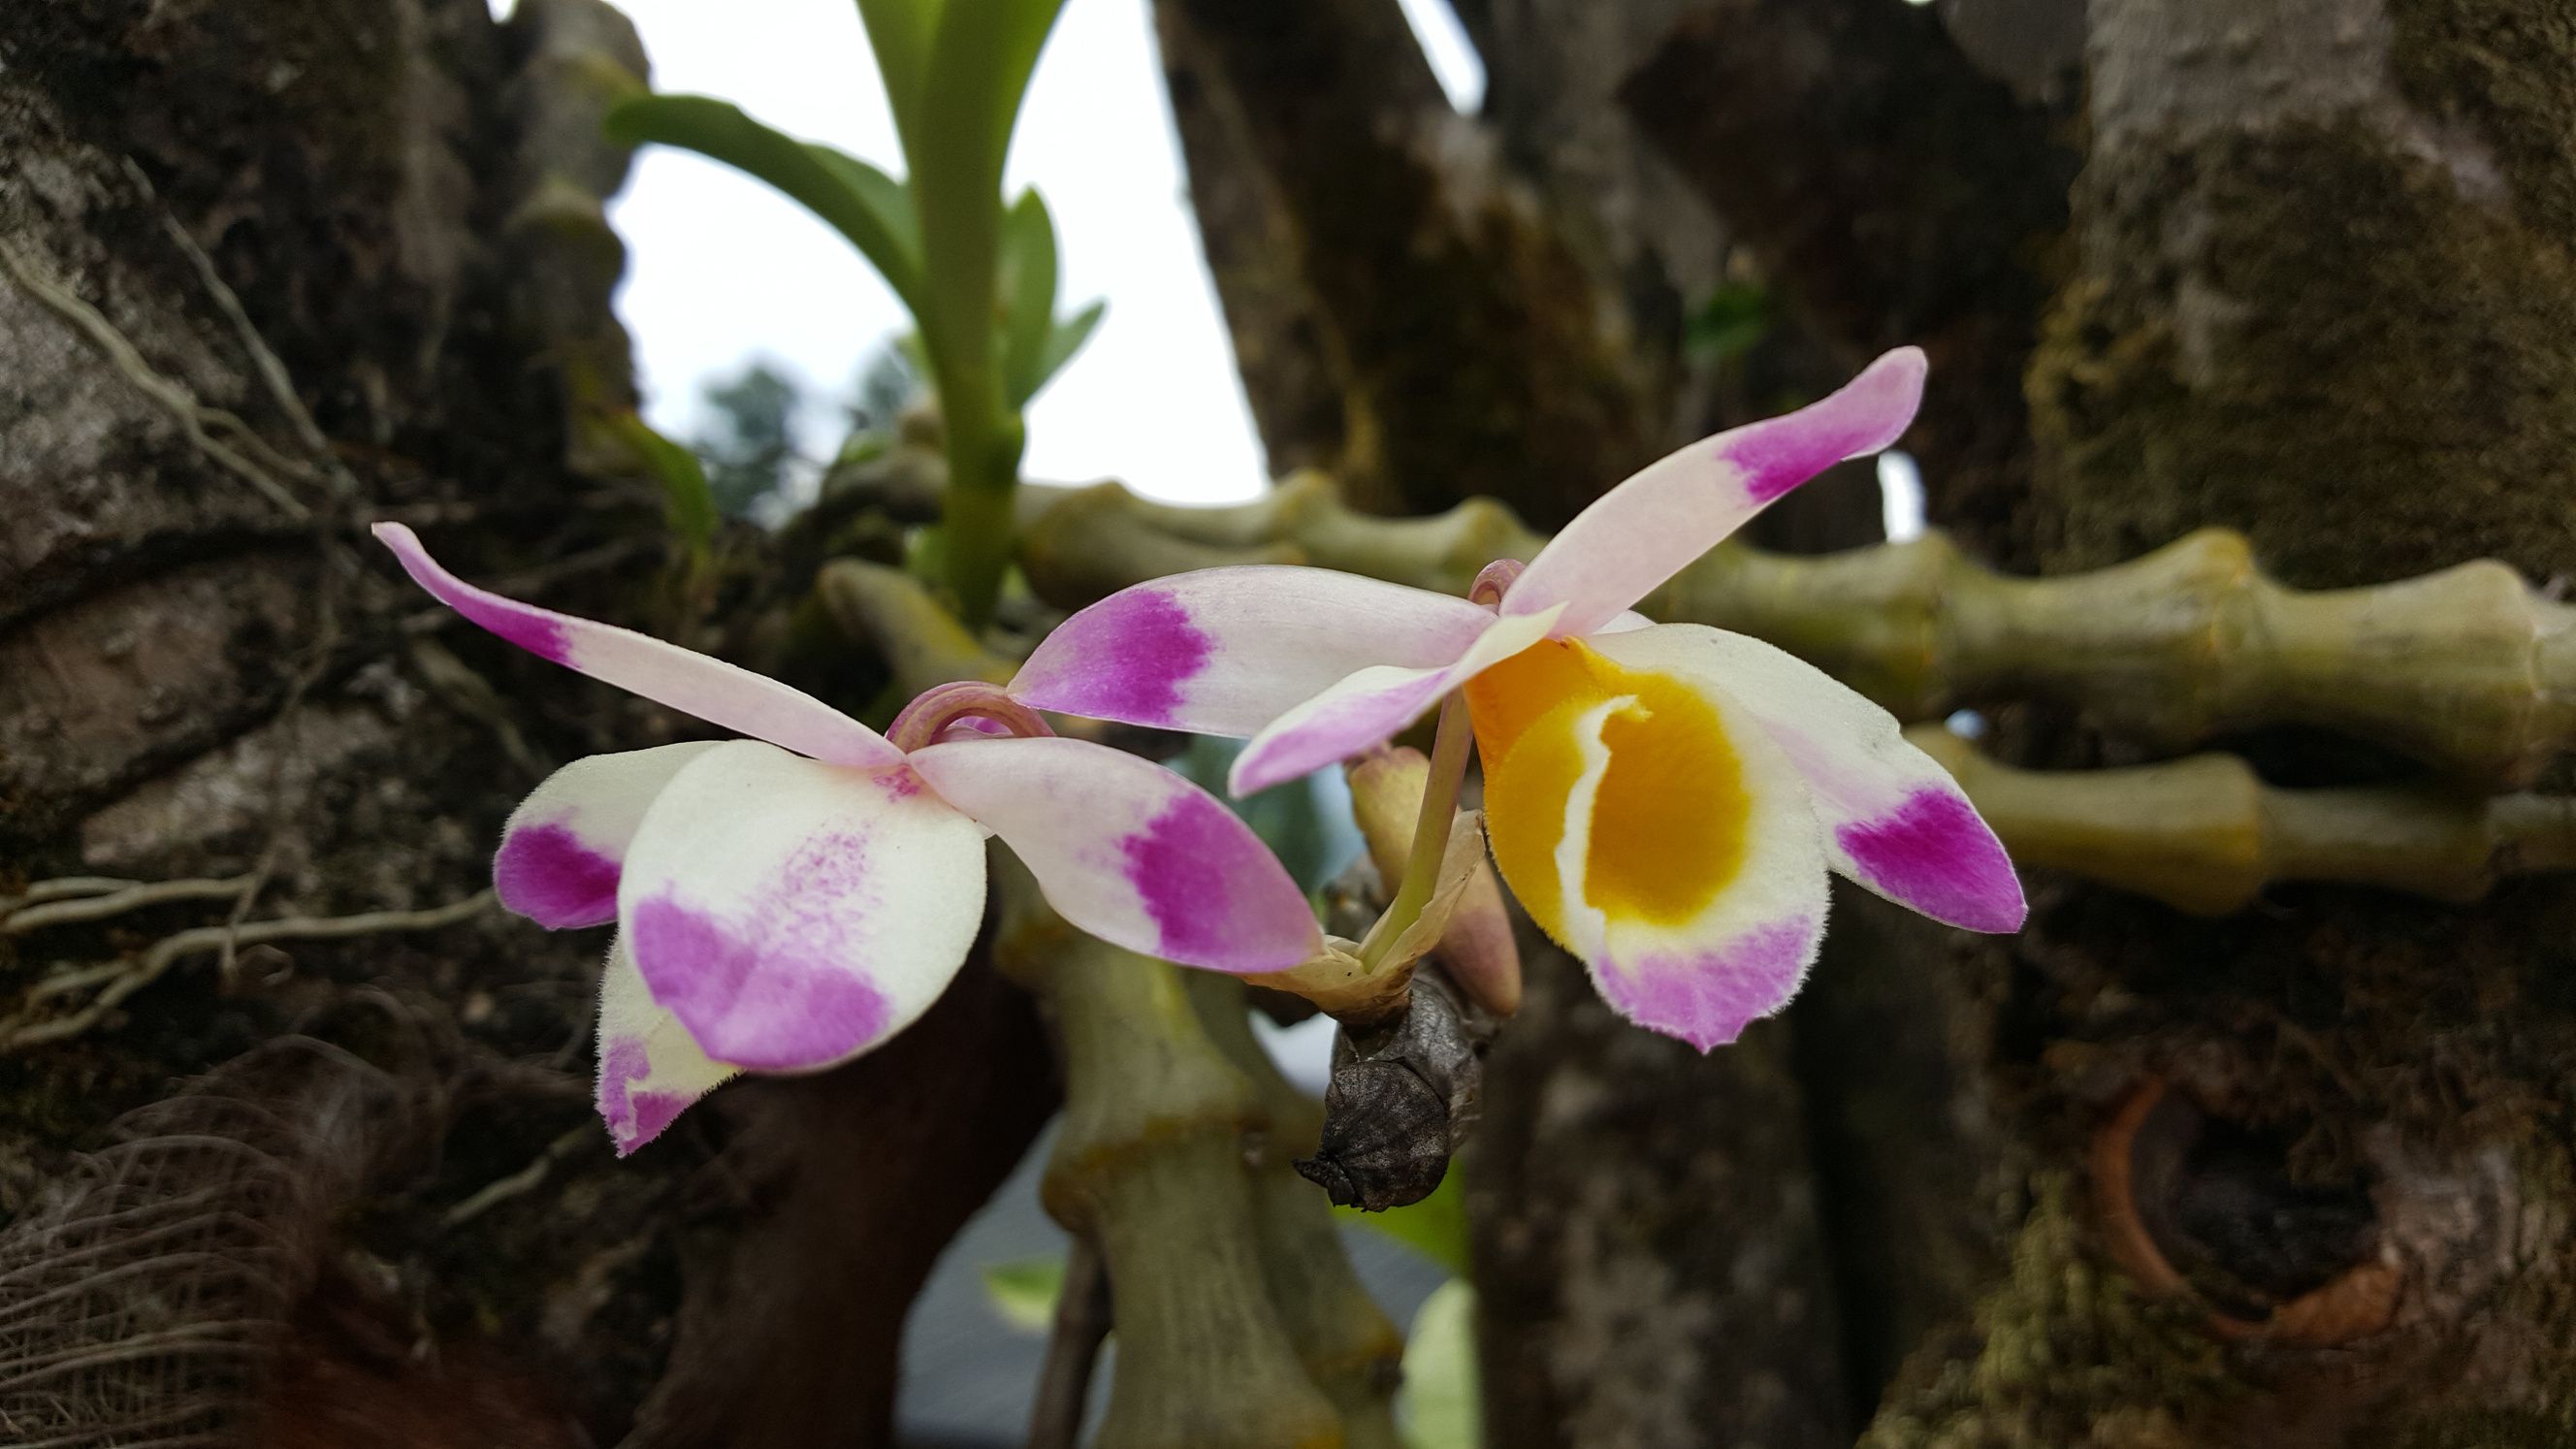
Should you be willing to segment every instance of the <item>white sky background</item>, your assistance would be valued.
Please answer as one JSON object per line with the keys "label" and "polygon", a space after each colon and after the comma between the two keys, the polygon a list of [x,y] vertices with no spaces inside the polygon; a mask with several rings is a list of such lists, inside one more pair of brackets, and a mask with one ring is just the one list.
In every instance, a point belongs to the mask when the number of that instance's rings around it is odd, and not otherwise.
{"label": "white sky background", "polygon": [[[1196,236],[1144,0],[1070,0],[1044,52],[1014,138],[1007,187],[1038,186],[1058,223],[1063,311],[1106,296],[1107,317],[1084,350],[1029,406],[1026,476],[1054,482],[1116,476],[1154,497],[1209,504],[1251,497],[1268,476]],[[651,422],[684,440],[703,428],[702,385],[760,355],[824,399],[845,395],[864,357],[907,322],[885,286],[839,235],[757,181],[688,153],[647,147],[610,213],[631,254],[618,306],[635,342]],[[642,34],[658,90],[721,96],[779,129],[832,144],[900,175],[902,158],[853,0],[619,0]],[[1473,106],[1483,75],[1441,0],[1405,0],[1454,99]],[[803,445],[820,458],[838,443],[841,421],[830,404],[806,408]]]}

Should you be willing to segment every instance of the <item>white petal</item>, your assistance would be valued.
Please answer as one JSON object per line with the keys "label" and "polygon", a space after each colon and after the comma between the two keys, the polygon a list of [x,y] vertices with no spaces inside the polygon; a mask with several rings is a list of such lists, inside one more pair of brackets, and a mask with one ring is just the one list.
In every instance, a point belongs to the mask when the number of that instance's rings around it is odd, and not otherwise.
{"label": "white petal", "polygon": [[815,1070],[866,1051],[916,1020],[953,978],[980,927],[984,889],[983,832],[927,790],[904,766],[869,772],[824,764],[755,742],[727,742],[680,770],[649,809],[629,849],[619,893],[619,928],[650,991],[712,1056],[758,1071]]}
{"label": "white petal", "polygon": [[1456,660],[1492,622],[1491,613],[1457,598],[1336,571],[1271,564],[1202,570],[1137,585],[1083,609],[1049,635],[1015,677],[1009,692],[1033,706],[1087,717],[1198,733],[1249,737],[1293,706],[1363,666],[1438,667]]}
{"label": "white petal", "polygon": [[623,941],[613,941],[602,974],[599,996],[597,1107],[621,1158],[663,1132],[680,1111],[739,1072],[740,1068],[710,1059],[673,1014],[655,1004]]}
{"label": "white petal", "polygon": [[521,803],[507,822],[494,864],[495,885],[502,906],[551,930],[594,925],[615,919],[617,883],[626,851],[647,808],[678,770],[715,744],[696,742],[582,758],[554,772]]}
{"label": "white petal", "polygon": [[2019,930],[2027,910],[2019,881],[2004,849],[1945,769],[1903,738],[1893,716],[1822,671],[1764,642],[1704,626],[1666,625],[1590,641],[1601,654],[1631,668],[1688,675],[1723,693],[1761,724],[1806,781],[1833,869],[1874,892],[1942,922],[1988,933]]}
{"label": "white petal", "polygon": [[1303,893],[1265,845],[1236,815],[1200,788],[1159,765],[1107,747],[1067,738],[942,742],[914,752],[911,765],[942,799],[996,833],[1027,865],[1050,904],[1072,924],[1110,943],[1183,964],[1242,974],[1277,970],[1304,960],[1321,943],[1320,931]]}
{"label": "white petal", "polygon": [[472,623],[536,655],[709,722],[830,763],[866,767],[894,764],[901,754],[872,729],[799,690],[734,665],[632,631],[516,602],[460,581],[430,558],[408,526],[381,522],[372,529],[417,583]]}
{"label": "white petal", "polygon": [[1429,670],[1374,666],[1357,671],[1286,713],[1256,735],[1230,768],[1228,789],[1237,796],[1257,792],[1364,751],[1400,732],[1447,693],[1486,669],[1544,639],[1557,621],[1557,609],[1526,617],[1487,619],[1489,626],[1454,663]]}
{"label": "white petal", "polygon": [[1884,355],[1838,392],[1794,413],[1742,426],[1685,447],[1637,473],[1594,502],[1553,538],[1508,589],[1500,609],[1506,615],[1533,614],[1561,603],[1569,606],[1558,627],[1567,636],[1594,633],[1785,493],[1840,461],[1881,451],[1903,434],[1919,404],[1926,364],[1919,349],[1902,348]]}

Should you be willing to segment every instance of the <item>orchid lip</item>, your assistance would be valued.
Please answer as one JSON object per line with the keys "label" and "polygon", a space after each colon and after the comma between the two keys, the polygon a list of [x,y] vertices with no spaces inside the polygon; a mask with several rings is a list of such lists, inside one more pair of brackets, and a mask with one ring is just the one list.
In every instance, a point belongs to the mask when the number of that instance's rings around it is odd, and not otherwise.
{"label": "orchid lip", "polygon": [[984,681],[970,680],[937,685],[919,695],[899,713],[887,731],[887,739],[907,755],[939,740],[947,727],[972,718],[986,720],[1002,726],[1007,733],[1018,738],[1047,738],[1054,733],[1036,711],[1008,694],[1002,687]]}
{"label": "orchid lip", "polygon": [[1470,602],[1487,607],[1497,607],[1526,567],[1522,560],[1505,558],[1489,562],[1477,575],[1469,591]]}

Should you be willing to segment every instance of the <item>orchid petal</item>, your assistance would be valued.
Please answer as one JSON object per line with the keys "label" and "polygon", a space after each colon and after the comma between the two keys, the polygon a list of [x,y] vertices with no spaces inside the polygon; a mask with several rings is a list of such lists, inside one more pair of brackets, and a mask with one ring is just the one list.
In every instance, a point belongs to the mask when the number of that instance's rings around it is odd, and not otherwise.
{"label": "orchid petal", "polygon": [[1627,669],[1579,641],[1551,641],[1488,673],[1467,688],[1486,770],[1485,808],[1495,856],[1504,878],[1537,924],[1587,963],[1604,998],[1631,1020],[1707,1049],[1734,1039],[1750,1021],[1778,1010],[1794,993],[1820,942],[1828,896],[1822,844],[1801,777],[1762,728],[1724,696],[1691,678]]}
{"label": "orchid petal", "polygon": [[379,522],[372,531],[392,551],[415,582],[472,623],[536,655],[706,721],[830,763],[864,768],[895,764],[902,756],[881,735],[812,696],[738,666],[626,629],[519,603],[463,582],[439,566],[405,525]]}
{"label": "orchid petal", "polygon": [[550,930],[601,924],[615,919],[617,885],[624,855],[649,805],[680,769],[715,744],[694,742],[581,758],[553,773],[519,805],[506,824],[494,864],[495,887],[502,906]]}
{"label": "orchid petal", "polygon": [[1687,675],[1723,692],[1766,730],[1807,782],[1816,815],[1827,835],[1827,860],[1835,871],[1888,899],[1948,924],[1990,933],[2019,930],[2027,913],[2021,886],[2004,848],[1948,773],[1929,756],[1904,740],[1893,716],[1824,672],[1767,643],[1702,625],[1667,625],[1592,642],[1598,652],[1632,669]]}
{"label": "orchid petal", "polygon": [[1013,696],[1039,708],[1145,726],[1248,738],[1287,710],[1366,664],[1429,669],[1455,661],[1493,622],[1489,611],[1449,596],[1330,570],[1272,565],[1208,569],[1135,585],[1077,612],[1042,642],[1009,686]]}
{"label": "orchid petal", "polygon": [[596,1104],[618,1155],[623,1158],[662,1133],[684,1108],[740,1072],[740,1068],[710,1059],[674,1014],[656,1005],[622,940],[613,942],[601,977]]}
{"label": "orchid petal", "polygon": [[1376,665],[1360,669],[1277,718],[1256,735],[1230,768],[1228,789],[1237,796],[1257,792],[1356,754],[1394,736],[1453,688],[1546,638],[1557,617],[1556,609],[1520,619],[1484,616],[1489,627],[1452,663],[1429,669]]}
{"label": "orchid petal", "polygon": [[958,970],[981,924],[984,878],[983,832],[927,790],[905,767],[866,771],[819,763],[755,741],[721,743],[682,769],[649,808],[629,848],[618,897],[620,930],[654,999],[670,1009],[709,1055],[756,1071],[815,1070],[862,1053],[901,1030],[928,1008]]}
{"label": "orchid petal", "polygon": [[1116,945],[1179,963],[1235,973],[1274,971],[1306,959],[1322,940],[1307,899],[1271,852],[1239,817],[1194,784],[1148,760],[1071,738],[947,741],[913,752],[910,765],[944,801],[991,830],[1026,864],[1050,904],[1073,925]]}
{"label": "orchid petal", "polygon": [[1634,474],[1588,507],[1552,539],[1506,591],[1500,610],[1506,616],[1532,614],[1560,604],[1568,606],[1559,632],[1579,636],[1597,631],[1774,501],[1839,461],[1882,451],[1904,433],[1919,403],[1927,363],[1918,348],[1888,352],[1837,393],[1796,412],[1738,427],[1684,448]]}

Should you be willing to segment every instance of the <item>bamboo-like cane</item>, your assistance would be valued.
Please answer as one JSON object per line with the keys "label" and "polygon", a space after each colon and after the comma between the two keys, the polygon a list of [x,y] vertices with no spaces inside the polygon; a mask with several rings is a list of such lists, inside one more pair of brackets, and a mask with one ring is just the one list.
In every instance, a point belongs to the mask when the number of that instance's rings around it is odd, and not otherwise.
{"label": "bamboo-like cane", "polygon": [[[1064,1120],[1041,1186],[1050,1215],[1096,1246],[1109,1277],[1119,1349],[1098,1442],[1128,1449],[1267,1449],[1281,1445],[1341,1445],[1346,1438],[1340,1415],[1311,1378],[1269,1289],[1244,1143],[1261,1118],[1251,1084],[1208,1037],[1180,981],[1180,969],[1078,934],[1038,904],[1006,915],[996,940],[996,964],[1039,993],[1055,1021],[1067,1078]],[[995,887],[1007,905],[1037,903],[1035,887],[1006,852],[993,852]]]}
{"label": "bamboo-like cane", "polygon": [[1242,983],[1216,972],[1182,972],[1212,1043],[1251,1081],[1265,1125],[1252,1168],[1253,1204],[1270,1294],[1308,1375],[1340,1412],[1347,1432],[1346,1449],[1400,1449],[1402,1441],[1392,1417],[1392,1393],[1401,1375],[1404,1338],[1369,1294],[1344,1251],[1326,1196],[1291,1167],[1292,1160],[1315,1154],[1323,1131],[1323,1109],[1284,1076],[1252,1033]]}
{"label": "bamboo-like cane", "polygon": [[[1769,640],[1832,672],[1906,720],[2009,697],[2042,697],[2078,705],[2146,744],[2175,750],[2248,725],[2299,722],[2377,741],[2485,788],[2525,784],[2576,737],[2576,609],[2539,596],[2505,565],[2478,561],[2398,583],[2333,591],[2295,591],[2262,575],[2241,535],[2205,529],[2132,562],[2089,573],[2042,579],[2001,577],[1964,558],[1940,535],[1816,558],[1775,556],[1729,541],[1684,571],[1640,606],[1658,620],[1712,624]],[[1343,505],[1327,480],[1310,472],[1249,503],[1214,509],[1153,504],[1116,485],[1028,490],[1023,565],[1041,595],[1066,608],[1165,573],[1232,562],[1303,562],[1461,594],[1485,561],[1532,557],[1545,542],[1496,501],[1476,498],[1434,518],[1366,518]]]}
{"label": "bamboo-like cane", "polygon": [[[1042,1186],[1048,1210],[1106,1262],[1120,1347],[1099,1443],[1147,1449],[1250,1449],[1277,1444],[1397,1449],[1390,1404],[1402,1342],[1351,1274],[1320,1192],[1292,1176],[1289,1158],[1314,1147],[1321,1115],[1271,1068],[1242,1019],[1241,986],[1112,947],[1074,931],[1046,907],[1022,865],[999,849],[992,852],[992,891],[1003,907],[993,955],[999,968],[1037,993],[1056,1023],[1066,1073],[1066,1117]],[[984,647],[914,581],[895,571],[846,560],[823,568],[817,586],[838,624],[881,648],[902,688],[913,692],[957,679],[1007,679],[1010,663]],[[1247,1143],[1258,1141],[1260,1163],[1247,1171]]]}
{"label": "bamboo-like cane", "polygon": [[2373,886],[2460,903],[2477,900],[2504,876],[2576,868],[2576,798],[2520,794],[2486,798],[2436,785],[2292,790],[2263,784],[2239,758],[2216,753],[2125,769],[2037,773],[1996,763],[1939,725],[1911,726],[1906,736],[1948,768],[2020,865],[2061,869],[2198,914],[2223,915],[2242,909],[2270,885],[2296,880]]}

